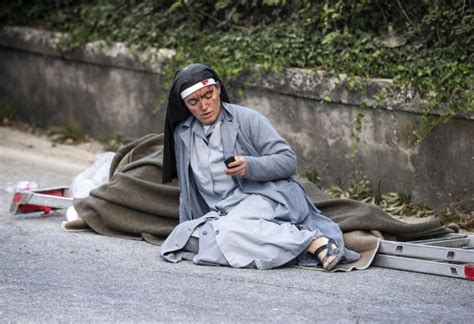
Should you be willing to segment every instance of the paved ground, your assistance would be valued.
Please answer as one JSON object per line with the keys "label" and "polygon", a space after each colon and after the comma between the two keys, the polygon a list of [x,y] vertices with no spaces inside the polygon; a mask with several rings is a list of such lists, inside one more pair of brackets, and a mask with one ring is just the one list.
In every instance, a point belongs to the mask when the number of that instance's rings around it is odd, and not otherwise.
{"label": "paved ground", "polygon": [[[474,322],[474,282],[457,279],[373,267],[363,271],[329,274],[311,270],[288,268],[264,271],[197,266],[187,262],[172,265],[159,259],[159,248],[144,242],[105,237],[92,233],[66,233],[61,230],[62,215],[11,215],[7,213],[10,197],[4,194],[0,198],[0,322],[113,322],[149,322],[389,322],[442,322],[465,323]],[[87,151],[87,147],[53,146],[45,139],[0,126],[0,183],[29,179],[37,181],[42,187],[69,184],[72,178],[91,164],[96,154]]]}

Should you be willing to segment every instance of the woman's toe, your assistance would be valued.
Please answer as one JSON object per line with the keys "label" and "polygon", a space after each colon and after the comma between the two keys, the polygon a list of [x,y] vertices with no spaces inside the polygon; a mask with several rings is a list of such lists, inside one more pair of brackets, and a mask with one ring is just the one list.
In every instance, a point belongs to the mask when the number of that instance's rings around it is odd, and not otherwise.
{"label": "woman's toe", "polygon": [[326,261],[325,263],[324,261],[323,267],[324,269],[328,269],[332,263],[336,258],[336,257],[334,254],[333,256],[329,256]]}

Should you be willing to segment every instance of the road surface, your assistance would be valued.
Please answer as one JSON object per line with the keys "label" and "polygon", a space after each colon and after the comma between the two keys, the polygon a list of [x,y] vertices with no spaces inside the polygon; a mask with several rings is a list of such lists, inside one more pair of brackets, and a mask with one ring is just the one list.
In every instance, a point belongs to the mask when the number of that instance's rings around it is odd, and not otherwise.
{"label": "road surface", "polygon": [[[199,266],[186,262],[172,264],[159,259],[159,247],[143,242],[102,236],[91,232],[67,233],[60,228],[64,215],[10,215],[7,211],[11,198],[3,193],[0,198],[0,322],[11,322],[225,322],[238,323],[242,322],[277,323],[302,322],[408,322],[412,323],[437,322],[467,323],[474,321],[474,282],[452,278],[372,267],[367,270],[330,274],[319,271],[295,268],[285,268],[265,271]],[[96,155],[85,146],[77,147],[60,145],[52,146],[48,139],[0,126],[0,184],[21,180],[35,180],[42,187],[70,184],[74,176],[92,164]]]}

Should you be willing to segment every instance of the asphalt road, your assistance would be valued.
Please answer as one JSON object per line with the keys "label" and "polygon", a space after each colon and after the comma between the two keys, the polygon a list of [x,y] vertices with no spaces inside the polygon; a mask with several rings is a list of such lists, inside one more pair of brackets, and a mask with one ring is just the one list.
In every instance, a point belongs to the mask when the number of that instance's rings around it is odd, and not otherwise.
{"label": "asphalt road", "polygon": [[[197,266],[189,262],[173,264],[160,260],[158,247],[144,242],[102,236],[91,232],[68,233],[61,230],[62,215],[11,215],[7,212],[10,202],[9,195],[0,194],[0,322],[262,322],[411,322],[440,322],[469,323],[474,321],[474,282],[452,278],[372,267],[367,270],[329,274],[313,270],[290,268],[261,271],[249,269]],[[80,148],[60,146],[53,147],[44,139],[0,126],[0,184],[21,180],[35,180],[42,187],[70,184],[73,177],[92,163],[95,154]]]}

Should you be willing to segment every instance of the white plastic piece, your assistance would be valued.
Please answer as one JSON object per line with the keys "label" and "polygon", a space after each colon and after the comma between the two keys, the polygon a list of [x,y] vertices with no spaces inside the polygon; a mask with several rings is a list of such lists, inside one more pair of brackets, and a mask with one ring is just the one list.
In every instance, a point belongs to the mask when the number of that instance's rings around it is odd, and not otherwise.
{"label": "white plastic piece", "polygon": [[74,178],[71,187],[71,194],[73,198],[84,198],[88,196],[91,190],[95,189],[104,184],[108,182],[109,178],[109,171],[111,163],[115,153],[111,152],[106,152],[97,155],[96,159],[92,166],[87,169],[78,175]]}
{"label": "white plastic piece", "polygon": [[66,217],[67,221],[70,221],[75,220],[80,218],[80,217],[74,207],[75,206],[72,206],[68,208],[66,212]]}

